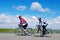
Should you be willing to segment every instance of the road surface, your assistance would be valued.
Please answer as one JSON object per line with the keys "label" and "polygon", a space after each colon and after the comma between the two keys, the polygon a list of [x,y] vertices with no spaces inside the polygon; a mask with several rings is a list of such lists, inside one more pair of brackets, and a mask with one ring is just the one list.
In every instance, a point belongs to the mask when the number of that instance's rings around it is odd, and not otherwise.
{"label": "road surface", "polygon": [[52,37],[40,37],[28,36],[18,36],[13,33],[0,33],[0,40],[60,40],[60,34],[53,34]]}

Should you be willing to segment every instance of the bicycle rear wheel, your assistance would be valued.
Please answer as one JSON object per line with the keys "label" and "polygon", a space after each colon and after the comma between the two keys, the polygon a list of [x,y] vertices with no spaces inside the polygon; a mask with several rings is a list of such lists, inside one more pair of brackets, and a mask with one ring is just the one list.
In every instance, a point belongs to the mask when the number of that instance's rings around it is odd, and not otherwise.
{"label": "bicycle rear wheel", "polygon": [[42,31],[40,29],[38,32],[38,29],[34,29],[34,36],[39,37],[40,37],[41,34],[42,36]]}

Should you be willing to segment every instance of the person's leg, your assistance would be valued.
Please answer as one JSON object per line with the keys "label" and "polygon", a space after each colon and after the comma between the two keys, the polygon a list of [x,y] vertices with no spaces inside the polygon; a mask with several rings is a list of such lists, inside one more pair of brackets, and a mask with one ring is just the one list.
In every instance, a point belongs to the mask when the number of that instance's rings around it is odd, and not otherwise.
{"label": "person's leg", "polygon": [[39,25],[37,25],[37,34],[39,31]]}
{"label": "person's leg", "polygon": [[43,30],[42,35],[46,34],[45,33],[45,26],[42,26],[43,29],[42,32]]}
{"label": "person's leg", "polygon": [[39,24],[38,27],[37,33],[38,33],[40,29],[41,32],[41,26]]}
{"label": "person's leg", "polygon": [[43,30],[42,35],[44,35],[44,27]]}
{"label": "person's leg", "polygon": [[25,28],[21,27],[21,32],[22,36],[24,33],[24,29]]}
{"label": "person's leg", "polygon": [[27,24],[23,26],[24,30],[24,33],[26,36],[27,32],[26,34],[26,29],[28,25],[29,24]]}
{"label": "person's leg", "polygon": [[38,33],[40,29],[38,27],[37,33]]}
{"label": "person's leg", "polygon": [[21,27],[19,23],[18,27],[19,26],[18,28],[18,32],[19,34],[21,29],[21,35],[23,32],[22,25]]}
{"label": "person's leg", "polygon": [[45,30],[44,33],[46,36],[46,30],[47,32],[46,27],[45,25],[45,29],[44,27]]}

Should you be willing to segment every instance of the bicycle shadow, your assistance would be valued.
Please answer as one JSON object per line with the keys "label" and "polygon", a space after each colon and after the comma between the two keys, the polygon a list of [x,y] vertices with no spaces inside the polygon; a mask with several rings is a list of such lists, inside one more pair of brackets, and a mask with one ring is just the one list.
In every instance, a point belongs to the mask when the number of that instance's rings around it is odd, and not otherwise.
{"label": "bicycle shadow", "polygon": [[45,35],[47,36],[37,35],[33,35],[36,37],[52,37],[52,35],[49,36]]}

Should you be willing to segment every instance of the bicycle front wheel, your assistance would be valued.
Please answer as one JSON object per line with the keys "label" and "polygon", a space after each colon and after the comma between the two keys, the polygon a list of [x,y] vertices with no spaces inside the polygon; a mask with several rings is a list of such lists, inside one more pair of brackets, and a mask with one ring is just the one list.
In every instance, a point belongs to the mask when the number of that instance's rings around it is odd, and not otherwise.
{"label": "bicycle front wheel", "polygon": [[31,28],[27,28],[27,35],[31,36],[33,33],[33,29]]}
{"label": "bicycle front wheel", "polygon": [[47,29],[46,33],[46,37],[47,36],[51,37],[52,35],[52,29]]}
{"label": "bicycle front wheel", "polygon": [[17,36],[23,35],[22,34],[22,30],[20,28],[16,28],[15,33]]}

